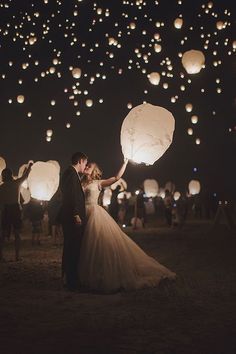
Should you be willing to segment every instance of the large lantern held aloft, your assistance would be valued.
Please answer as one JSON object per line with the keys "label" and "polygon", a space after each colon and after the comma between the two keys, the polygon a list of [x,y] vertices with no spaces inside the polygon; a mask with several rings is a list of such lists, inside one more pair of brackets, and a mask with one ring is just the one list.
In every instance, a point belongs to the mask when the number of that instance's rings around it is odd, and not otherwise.
{"label": "large lantern held aloft", "polygon": [[32,197],[39,200],[48,201],[50,200],[57,190],[59,185],[59,171],[57,167],[51,163],[44,162],[38,161],[33,165],[28,178],[28,182],[30,191]]}
{"label": "large lantern held aloft", "polygon": [[1,174],[2,172],[6,167],[6,163],[4,159],[0,156],[0,184],[2,180]]}
{"label": "large lantern held aloft", "polygon": [[144,182],[144,189],[145,193],[148,198],[155,197],[157,196],[159,188],[157,181],[154,179],[146,179]]}
{"label": "large lantern held aloft", "polygon": [[196,50],[191,50],[186,52],[185,52],[182,57],[182,63],[184,67],[188,74],[196,74],[200,72],[205,62],[205,58],[204,54],[200,51]]}
{"label": "large lantern held aloft", "polygon": [[159,85],[160,79],[160,74],[156,72],[153,72],[149,74],[148,77],[151,84],[155,85]]}
{"label": "large lantern held aloft", "polygon": [[123,122],[121,130],[121,144],[124,157],[132,160],[137,163],[144,163],[148,165],[151,165],[161,157],[172,143],[172,139],[175,126],[175,121],[173,116],[169,111],[164,108],[150,104],[142,104],[132,109],[126,117]]}
{"label": "large lantern held aloft", "polygon": [[189,183],[188,187],[189,191],[190,194],[193,195],[199,194],[201,186],[200,188],[200,182],[197,180],[191,180]]}

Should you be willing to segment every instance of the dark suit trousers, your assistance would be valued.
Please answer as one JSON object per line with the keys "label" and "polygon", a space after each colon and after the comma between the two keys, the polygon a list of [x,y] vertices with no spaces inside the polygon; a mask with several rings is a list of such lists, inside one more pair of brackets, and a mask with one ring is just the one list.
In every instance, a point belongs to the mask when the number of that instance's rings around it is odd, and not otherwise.
{"label": "dark suit trousers", "polygon": [[69,288],[73,289],[78,287],[79,281],[78,277],[78,273],[80,254],[82,238],[85,227],[74,224],[69,224],[71,223],[66,224],[62,224],[64,239],[63,255],[62,264],[63,270],[65,274],[66,278],[66,284]]}

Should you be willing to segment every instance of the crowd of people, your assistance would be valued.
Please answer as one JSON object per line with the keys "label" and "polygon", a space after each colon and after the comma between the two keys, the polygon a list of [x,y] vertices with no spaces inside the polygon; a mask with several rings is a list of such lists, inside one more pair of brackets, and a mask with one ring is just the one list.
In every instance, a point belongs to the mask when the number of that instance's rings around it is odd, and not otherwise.
{"label": "crowd of people", "polygon": [[[7,168],[2,171],[2,184],[0,188],[1,225],[0,236],[0,260],[3,260],[3,249],[4,241],[10,238],[11,231],[14,235],[15,239],[15,256],[16,260],[20,260],[20,235],[22,227],[22,220],[28,220],[31,224],[32,246],[40,245],[43,233],[51,236],[54,244],[57,245],[63,242],[62,232],[60,222],[61,193],[59,188],[50,201],[46,203],[33,198],[32,197],[29,203],[24,205],[21,200],[20,187],[24,180],[28,177],[31,168],[30,164],[20,178],[14,179],[12,171]],[[147,198],[142,187],[128,198],[125,192],[122,199],[118,198],[120,191],[120,186],[117,186],[112,193],[110,205],[106,207],[107,210],[116,222],[122,227],[131,226],[134,228],[145,227],[147,222],[147,218],[151,215],[158,219],[162,219],[168,227],[183,226],[188,215],[198,218],[211,218],[215,215],[218,204],[216,198],[208,193],[195,195],[190,197],[185,194],[180,195],[179,200],[174,200],[173,194],[166,188],[164,198],[159,196],[152,198]],[[47,227],[43,229],[43,221],[47,220]],[[100,205],[102,205],[102,199],[103,191],[101,191],[100,199]]]}

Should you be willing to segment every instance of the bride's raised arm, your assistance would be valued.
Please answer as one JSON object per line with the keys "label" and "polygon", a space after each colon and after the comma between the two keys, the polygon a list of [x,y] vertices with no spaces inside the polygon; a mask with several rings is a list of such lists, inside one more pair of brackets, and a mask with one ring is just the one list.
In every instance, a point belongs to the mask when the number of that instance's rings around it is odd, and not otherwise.
{"label": "bride's raised arm", "polygon": [[123,164],[122,165],[120,169],[116,175],[116,176],[108,178],[109,179],[101,180],[100,183],[101,187],[106,187],[110,186],[121,178],[125,171],[128,161],[128,159],[125,159]]}

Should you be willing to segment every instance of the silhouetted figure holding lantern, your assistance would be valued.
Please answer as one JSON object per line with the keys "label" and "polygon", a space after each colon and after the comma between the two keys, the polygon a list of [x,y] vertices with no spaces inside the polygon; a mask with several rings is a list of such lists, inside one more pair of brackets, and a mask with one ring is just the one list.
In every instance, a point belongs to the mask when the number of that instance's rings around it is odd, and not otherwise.
{"label": "silhouetted figure holding lantern", "polygon": [[13,176],[12,170],[6,167],[2,172],[2,179],[3,183],[0,187],[0,203],[2,206],[2,214],[1,219],[2,232],[0,235],[0,260],[4,259],[3,258],[3,246],[5,238],[10,234],[12,228],[13,228],[15,239],[15,257],[16,261],[19,261],[20,243],[20,234],[22,223],[21,217],[20,196],[20,186],[28,176],[31,169],[32,163],[30,163],[20,178],[14,179]]}

